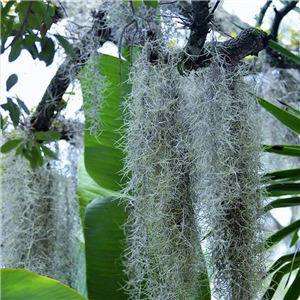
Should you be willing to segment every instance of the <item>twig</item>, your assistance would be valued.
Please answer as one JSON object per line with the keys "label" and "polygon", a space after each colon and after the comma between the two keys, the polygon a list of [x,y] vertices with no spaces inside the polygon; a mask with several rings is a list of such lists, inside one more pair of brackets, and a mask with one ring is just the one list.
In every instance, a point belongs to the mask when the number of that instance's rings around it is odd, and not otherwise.
{"label": "twig", "polygon": [[210,15],[213,15],[217,8],[220,2],[219,0],[217,1],[216,2],[211,12],[210,11]]}

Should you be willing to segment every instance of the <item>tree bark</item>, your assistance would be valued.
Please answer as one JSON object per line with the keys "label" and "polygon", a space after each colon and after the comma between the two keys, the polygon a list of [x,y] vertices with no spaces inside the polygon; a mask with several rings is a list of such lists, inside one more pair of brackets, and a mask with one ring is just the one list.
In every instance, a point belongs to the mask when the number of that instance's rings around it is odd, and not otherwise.
{"label": "tree bark", "polygon": [[105,16],[103,12],[100,11],[93,16],[95,17],[93,25],[91,29],[84,37],[79,45],[74,47],[77,54],[75,58],[67,57],[52,79],[34,113],[31,119],[31,123],[33,131],[47,131],[50,129],[52,121],[54,120],[56,115],[64,108],[64,102],[61,101],[63,96],[71,82],[74,80],[92,55],[96,52],[99,47],[109,40],[110,30],[105,25]]}

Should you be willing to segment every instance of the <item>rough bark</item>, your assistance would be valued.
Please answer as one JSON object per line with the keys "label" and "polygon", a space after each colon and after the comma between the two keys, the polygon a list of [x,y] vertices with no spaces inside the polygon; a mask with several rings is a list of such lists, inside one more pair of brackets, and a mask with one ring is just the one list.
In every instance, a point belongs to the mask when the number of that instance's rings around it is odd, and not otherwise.
{"label": "rough bark", "polygon": [[224,42],[218,42],[214,44],[208,44],[206,48],[202,48],[202,54],[195,58],[196,57],[185,56],[184,61],[184,67],[188,70],[196,69],[207,66],[210,64],[212,56],[212,46],[215,46],[217,53],[223,57],[225,62],[235,64],[241,61],[245,57],[249,55],[253,55],[257,56],[260,51],[266,48],[271,37],[263,31],[253,28],[249,28],[242,31],[237,37]]}
{"label": "rough bark", "polygon": [[109,38],[110,30],[105,27],[105,14],[101,11],[96,14],[92,28],[84,37],[79,45],[73,47],[77,54],[75,58],[67,57],[63,64],[61,65],[52,79],[43,96],[41,101],[38,105],[36,111],[31,119],[32,129],[35,131],[49,131],[52,122],[57,114],[64,108],[64,104],[62,100],[62,97],[70,84],[76,77],[88,61],[92,54],[96,52],[98,48],[106,42]]}

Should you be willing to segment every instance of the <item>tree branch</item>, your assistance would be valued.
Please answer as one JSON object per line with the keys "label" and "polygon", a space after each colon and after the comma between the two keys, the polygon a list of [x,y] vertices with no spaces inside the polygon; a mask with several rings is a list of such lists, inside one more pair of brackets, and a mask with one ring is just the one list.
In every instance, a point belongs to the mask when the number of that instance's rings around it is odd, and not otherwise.
{"label": "tree branch", "polygon": [[186,51],[188,55],[194,56],[198,56],[200,55],[205,42],[206,38],[209,28],[208,24],[210,20],[209,7],[209,1],[192,1],[192,10],[191,10],[193,22],[192,21],[190,36],[186,47]]}
{"label": "tree branch", "polygon": [[31,119],[32,129],[35,131],[48,131],[55,116],[64,108],[64,104],[62,100],[62,97],[70,84],[76,77],[94,52],[109,39],[110,30],[105,25],[105,17],[104,12],[100,11],[94,15],[94,22],[92,28],[83,38],[80,42],[80,45],[74,48],[77,54],[75,58],[68,57],[61,66],[60,66],[55,75],[52,79],[34,113]]}
{"label": "tree branch", "polygon": [[[277,37],[280,24],[283,18],[294,8],[295,8],[299,0],[295,1],[287,1],[284,7],[280,10],[279,11],[274,8],[275,14],[275,15],[271,28],[271,32],[272,40],[277,41],[278,41]],[[270,47],[267,47],[266,50],[267,55],[266,60],[269,65],[273,67],[284,68],[300,68],[297,66],[292,62],[283,57],[280,53],[274,50]]]}
{"label": "tree branch", "polygon": [[[196,58],[187,56],[185,59],[184,64],[185,69],[190,70],[208,66],[211,62],[213,52],[217,52],[219,56],[223,58],[226,63],[235,64],[242,60],[245,57],[249,55],[253,55],[257,56],[260,51],[266,48],[271,37],[263,31],[253,28],[247,28],[240,33],[237,37],[224,42],[214,43],[209,44],[203,49],[202,54]],[[213,46],[215,49],[214,51]]]}
{"label": "tree branch", "polygon": [[284,7],[280,10],[279,11],[275,8],[274,7],[275,15],[272,25],[271,30],[272,39],[275,41],[277,41],[277,37],[279,28],[279,26],[283,18],[293,9],[294,9],[299,1],[298,0],[296,1],[287,1]]}
{"label": "tree branch", "polygon": [[260,15],[256,16],[256,25],[254,26],[259,27],[262,25],[263,19],[265,15],[267,10],[272,2],[272,0],[268,1],[267,1],[261,9],[259,14]]}

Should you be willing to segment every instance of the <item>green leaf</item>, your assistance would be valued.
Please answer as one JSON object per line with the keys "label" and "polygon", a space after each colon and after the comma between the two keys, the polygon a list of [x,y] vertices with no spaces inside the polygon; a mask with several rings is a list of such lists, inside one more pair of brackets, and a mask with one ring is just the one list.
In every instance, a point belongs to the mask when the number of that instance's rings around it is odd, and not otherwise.
{"label": "green leaf", "polygon": [[276,106],[260,97],[257,97],[258,99],[259,104],[263,107],[273,115],[281,122],[288,127],[297,133],[300,134],[300,118],[297,117]]}
{"label": "green leaf", "polygon": [[3,17],[1,20],[2,24],[1,22],[1,55],[6,49],[6,44],[8,37],[12,35],[12,31],[14,23],[15,17],[13,16],[7,16],[7,18]]}
{"label": "green leaf", "polygon": [[5,18],[5,17],[9,12],[12,7],[16,2],[17,1],[8,1],[5,5],[1,10],[1,17],[2,19]]}
{"label": "green leaf", "polygon": [[293,282],[289,288],[283,299],[284,300],[299,300],[300,296],[300,269],[299,269],[295,278]]}
{"label": "green leaf", "polygon": [[22,39],[19,37],[17,37],[13,42],[11,46],[11,48],[9,56],[9,62],[12,62],[16,60],[19,56],[21,52],[22,48]]}
{"label": "green leaf", "polygon": [[244,30],[245,28],[241,26],[234,22],[229,22],[231,23],[235,26],[241,30]]}
{"label": "green leaf", "polygon": [[278,171],[267,173],[263,176],[266,178],[272,180],[296,180],[300,179],[300,168],[295,168],[297,169],[290,169]]}
{"label": "green leaf", "polygon": [[7,98],[7,102],[6,104],[2,104],[1,106],[4,110],[8,111],[11,119],[13,123],[14,127],[17,127],[19,123],[20,115],[20,110],[18,106],[13,102],[11,98]]}
{"label": "green leaf", "polygon": [[30,114],[30,111],[29,110],[23,101],[17,97],[16,98],[16,99],[20,108],[28,115]]}
{"label": "green leaf", "polygon": [[55,131],[36,131],[38,132],[34,132],[34,136],[35,136],[37,140],[42,141],[52,141],[59,140],[61,138],[62,134]]}
{"label": "green leaf", "polygon": [[17,147],[22,141],[22,139],[13,139],[15,140],[11,140],[5,143],[1,146],[1,153],[6,153]]}
{"label": "green leaf", "polygon": [[298,115],[300,115],[300,110],[296,109],[293,107],[283,102],[284,101],[276,100],[279,102],[283,105],[287,107],[288,109],[292,111]]}
{"label": "green leaf", "polygon": [[[134,0],[136,1],[131,1],[135,9],[136,9],[141,5],[142,1],[143,0]],[[129,0],[128,2],[130,2]]]}
{"label": "green leaf", "polygon": [[104,188],[98,185],[91,177],[87,172],[84,164],[84,160],[82,156],[79,160],[78,167],[78,195],[79,199],[80,211],[82,221],[83,223],[84,212],[86,207],[93,199],[101,197],[119,197],[122,195],[118,193]]}
{"label": "green leaf", "polygon": [[1,299],[4,300],[73,300],[89,300],[82,296],[76,291],[56,280],[49,278],[21,269],[1,269]]}
{"label": "green leaf", "polygon": [[15,74],[11,74],[13,75],[10,75],[6,82],[6,91],[8,91],[16,84],[18,80],[18,76]]}
{"label": "green leaf", "polygon": [[271,202],[267,205],[264,208],[264,212],[266,212],[272,209],[285,207],[289,207],[296,206],[300,205],[300,197],[290,197],[288,198],[278,199]]}
{"label": "green leaf", "polygon": [[57,154],[47,147],[43,145],[42,144],[41,148],[43,152],[45,155],[46,156],[47,156],[53,159],[57,160],[58,158]]}
{"label": "green leaf", "polygon": [[290,244],[290,247],[293,247],[297,242],[299,240],[299,236],[297,231],[295,231]]}
{"label": "green leaf", "polygon": [[37,14],[42,17],[46,11],[47,9],[47,5],[50,5],[48,4],[43,3],[45,2],[39,1],[34,1],[32,8],[32,10],[33,10],[35,14]]}
{"label": "green leaf", "polygon": [[4,125],[4,121],[1,113],[0,114],[0,129],[3,129]]}
{"label": "green leaf", "polygon": [[65,38],[60,35],[56,34],[53,35],[57,38],[57,39],[68,55],[69,54],[72,58],[76,58],[76,52],[72,46]]}
{"label": "green leaf", "polygon": [[278,259],[276,261],[271,267],[268,271],[269,275],[270,274],[274,272],[281,267],[287,263],[292,262],[294,265],[295,261],[296,263],[300,263],[300,252],[295,252],[297,253],[293,253],[282,256]]}
{"label": "green leaf", "polygon": [[122,288],[124,282],[124,267],[122,263],[121,257],[124,251],[125,240],[124,231],[122,227],[126,220],[126,213],[123,205],[120,204],[119,201],[112,197],[98,198],[92,201],[86,208],[84,220],[84,231],[86,248],[87,282],[88,298],[91,300],[106,300],[110,299],[119,300],[127,300],[128,296]]}
{"label": "green leaf", "polygon": [[43,165],[44,161],[41,151],[40,146],[35,144],[34,141],[31,140],[24,143],[21,145],[19,145],[23,147],[18,147],[17,151],[16,152],[17,155],[21,154],[22,155],[29,161],[31,168],[35,169],[36,167],[41,166]]}
{"label": "green leaf", "polygon": [[272,300],[275,293],[282,279],[285,275],[290,273],[291,271],[296,269],[300,267],[300,263],[293,263],[293,262],[285,265],[276,272],[272,278],[268,289],[265,293],[262,298],[262,300]]}
{"label": "green leaf", "polygon": [[281,155],[294,156],[300,156],[300,146],[294,145],[263,145],[264,149],[265,152],[274,153]]}
{"label": "green leaf", "polygon": [[15,154],[18,155],[23,155],[24,149],[25,146],[26,148],[25,143],[22,143],[17,147],[16,152]]}
{"label": "green leaf", "polygon": [[[120,130],[124,125],[122,111],[123,111],[122,104],[123,99],[122,94],[128,94],[130,90],[127,84],[123,83],[128,79],[128,63],[125,61],[122,62],[122,68],[123,84],[120,86],[119,69],[120,63],[118,58],[107,55],[101,55],[98,64],[98,69],[101,75],[106,77],[109,87],[103,93],[103,105],[100,113],[103,126],[97,139],[89,133],[88,128],[91,126],[90,121],[86,116],[85,147],[84,152],[85,166],[88,173],[101,187],[113,191],[119,191],[126,180],[121,173],[123,167],[124,153],[117,145],[122,136]],[[88,65],[84,70],[85,74],[82,77],[81,82],[84,96],[83,99],[84,103],[90,103],[93,101],[92,96],[88,91],[93,90],[93,85],[98,84],[93,69]],[[98,63],[91,60],[92,64]]]}
{"label": "green leaf", "polygon": [[36,145],[34,145],[32,149],[32,156],[34,157],[36,161],[36,165],[41,166],[43,165],[44,161],[44,159],[41,152],[40,146]]}
{"label": "green leaf", "polygon": [[40,60],[44,61],[46,64],[46,66],[49,66],[53,61],[54,56],[55,52],[55,47],[54,43],[51,38],[45,37],[44,36],[41,40],[41,49],[42,49],[38,56]]}
{"label": "green leaf", "polygon": [[199,273],[198,278],[200,289],[198,296],[194,299],[199,300],[211,300],[210,280],[207,268],[206,269],[205,255],[202,250],[200,245],[200,249],[199,254],[201,256],[202,266],[201,270]]}
{"label": "green leaf", "polygon": [[287,236],[296,231],[300,229],[300,220],[298,220],[278,231],[267,239],[266,242],[266,247],[269,248],[273,246],[283,239]]}
{"label": "green leaf", "polygon": [[280,196],[293,195],[300,194],[300,190],[299,187],[300,187],[299,183],[283,182],[281,183],[275,184],[271,184],[265,187],[267,192],[269,197]]}
{"label": "green leaf", "polygon": [[39,55],[38,50],[36,44],[36,42],[40,42],[41,40],[39,37],[34,34],[28,34],[30,35],[26,35],[23,41],[23,48],[25,48],[31,55],[33,59],[36,59]]}
{"label": "green leaf", "polygon": [[280,45],[274,41],[272,40],[269,41],[269,46],[273,49],[275,50],[287,58],[291,60],[297,64],[300,64],[300,56],[296,55]]}
{"label": "green leaf", "polygon": [[144,1],[144,2],[146,6],[151,7],[156,9],[158,6],[158,1],[149,1],[148,0]]}

